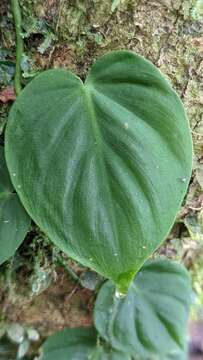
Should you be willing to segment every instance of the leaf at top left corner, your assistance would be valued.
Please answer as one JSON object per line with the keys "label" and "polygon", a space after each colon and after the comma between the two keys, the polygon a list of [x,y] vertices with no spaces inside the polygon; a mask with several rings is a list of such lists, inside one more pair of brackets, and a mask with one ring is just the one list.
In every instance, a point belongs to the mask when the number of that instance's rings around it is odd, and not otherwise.
{"label": "leaf at top left corner", "polygon": [[4,150],[2,146],[0,148],[0,265],[11,257],[22,243],[29,229],[30,223],[30,218],[26,212],[13,188],[8,172],[4,155]]}

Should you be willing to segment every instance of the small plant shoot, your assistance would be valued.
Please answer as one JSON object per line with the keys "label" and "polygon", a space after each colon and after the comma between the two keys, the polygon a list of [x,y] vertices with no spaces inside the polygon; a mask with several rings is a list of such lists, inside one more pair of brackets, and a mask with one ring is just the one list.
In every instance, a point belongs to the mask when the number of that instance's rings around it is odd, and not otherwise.
{"label": "small plant shoot", "polygon": [[181,101],[169,83],[152,63],[130,51],[114,51],[97,60],[90,70],[84,83],[72,72],[60,69],[49,70],[36,77],[19,95],[10,113],[5,136],[6,158],[12,182],[27,212],[38,225],[58,247],[78,262],[93,269],[115,283],[118,293],[126,294],[130,283],[145,261],[162,242],[170,231],[187,189],[191,174],[192,145],[188,121]]}

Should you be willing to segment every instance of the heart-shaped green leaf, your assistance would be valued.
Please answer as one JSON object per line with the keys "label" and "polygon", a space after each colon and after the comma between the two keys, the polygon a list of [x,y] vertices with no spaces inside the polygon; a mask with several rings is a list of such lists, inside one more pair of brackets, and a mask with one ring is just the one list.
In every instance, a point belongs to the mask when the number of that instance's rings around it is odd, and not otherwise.
{"label": "heart-shaped green leaf", "polygon": [[92,328],[74,328],[72,329],[66,329],[62,331],[57,333],[50,337],[48,339],[44,344],[42,350],[42,360],[76,360],[74,359],[81,360],[87,360],[96,345],[96,339],[97,335],[95,330]]}
{"label": "heart-shaped green leaf", "polygon": [[121,292],[125,292],[134,276],[144,262],[166,237],[173,223],[186,191],[191,172],[191,138],[187,119],[181,101],[158,70],[149,62],[131,52],[125,51],[117,51],[106,55],[97,61],[90,71],[84,84],[73,74],[64,70],[53,70],[47,71],[35,78],[21,93],[11,110],[6,131],[6,159],[13,183],[27,211],[34,220],[56,245],[74,259],[113,280]]}
{"label": "heart-shaped green leaf", "polygon": [[131,356],[109,348],[106,348],[101,345],[97,344],[97,334],[94,328],[73,328],[71,329],[66,329],[51,336],[44,344],[42,348],[42,360],[107,360],[131,360]]}
{"label": "heart-shaped green leaf", "polygon": [[157,260],[147,262],[135,278],[129,289],[127,296],[123,299],[116,298],[115,293],[115,287],[111,281],[106,282],[102,287],[96,301],[94,313],[95,326],[102,337],[115,348],[121,351],[125,351],[133,355],[137,354],[145,359],[154,355],[159,355],[161,359],[170,359],[169,354],[179,352],[185,349],[189,308],[192,292],[190,279],[187,272],[180,264],[164,260],[157,259]]}
{"label": "heart-shaped green leaf", "polygon": [[11,183],[5,160],[4,155],[3,147],[0,147],[0,265],[12,256],[23,241],[28,230],[30,225],[30,219],[20,202],[18,196],[14,193],[14,189]]}

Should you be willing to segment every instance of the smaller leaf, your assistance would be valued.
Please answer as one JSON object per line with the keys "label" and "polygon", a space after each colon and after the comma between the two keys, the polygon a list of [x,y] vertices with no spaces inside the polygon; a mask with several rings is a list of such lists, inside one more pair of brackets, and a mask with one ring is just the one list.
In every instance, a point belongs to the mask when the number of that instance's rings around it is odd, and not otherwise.
{"label": "smaller leaf", "polygon": [[111,7],[111,11],[114,12],[119,5],[121,1],[122,0],[113,0],[112,3]]}
{"label": "smaller leaf", "polygon": [[105,344],[97,344],[97,331],[93,328],[68,328],[64,330],[59,332],[48,338],[48,339],[44,344],[42,348],[42,360],[95,360],[131,360],[131,356],[125,352],[125,353],[119,351],[111,348]]}
{"label": "smaller leaf", "polygon": [[17,323],[13,323],[15,324],[12,324],[8,327],[7,332],[8,337],[13,343],[20,344],[24,341],[25,335],[25,331],[23,327],[19,324]]}
{"label": "smaller leaf", "polygon": [[74,329],[66,329],[62,331],[57,333],[50,337],[48,339],[44,344],[42,348],[43,353],[42,360],[75,360],[75,359],[79,360],[83,360],[88,359],[88,356],[92,353],[94,348],[96,344],[96,339],[97,335],[95,330],[92,328],[76,328]]}
{"label": "smaller leaf", "polygon": [[30,219],[18,198],[17,194],[13,193],[14,190],[10,180],[4,156],[3,147],[0,147],[0,265],[11,257],[24,240],[25,236],[28,231],[30,224]]}
{"label": "smaller leaf", "polygon": [[[3,54],[1,57],[1,53],[0,52],[0,86],[2,87],[7,86],[12,84],[12,82],[15,72],[15,65],[14,63],[10,61],[4,60],[4,56],[5,58],[6,57],[6,53],[5,52],[5,57]],[[3,59],[2,61],[1,58]]]}
{"label": "smaller leaf", "polygon": [[52,281],[52,273],[51,275],[50,269],[44,269],[41,267],[40,266],[36,266],[34,270],[34,272],[30,278],[29,282],[30,282],[32,293],[33,297],[34,296],[38,295],[47,289],[50,285]]}
{"label": "smaller leaf", "polygon": [[102,278],[95,272],[91,271],[85,271],[87,272],[83,272],[80,276],[80,279],[82,286],[90,290],[94,291],[97,287],[101,281]]}
{"label": "smaller leaf", "polygon": [[137,354],[144,358],[154,355],[158,355],[162,358],[172,352],[179,352],[184,349],[186,341],[187,323],[192,290],[190,279],[186,270],[180,264],[166,260],[157,259],[153,261],[148,261],[136,277],[129,290],[127,296],[123,299],[116,298],[115,293],[115,287],[111,281],[106,282],[102,287],[96,301],[94,315],[95,325],[100,335],[115,348],[121,351],[126,351],[133,356]]}

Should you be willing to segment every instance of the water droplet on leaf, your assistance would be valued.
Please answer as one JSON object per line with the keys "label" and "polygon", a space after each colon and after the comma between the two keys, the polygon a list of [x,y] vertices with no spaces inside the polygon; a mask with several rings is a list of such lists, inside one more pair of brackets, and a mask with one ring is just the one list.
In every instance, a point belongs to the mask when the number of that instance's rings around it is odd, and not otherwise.
{"label": "water droplet on leaf", "polygon": [[126,297],[126,294],[121,292],[116,289],[115,293],[115,297],[118,299],[122,299]]}

